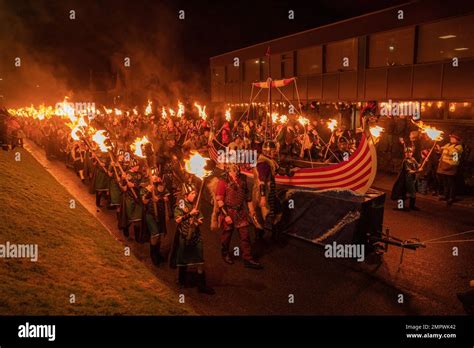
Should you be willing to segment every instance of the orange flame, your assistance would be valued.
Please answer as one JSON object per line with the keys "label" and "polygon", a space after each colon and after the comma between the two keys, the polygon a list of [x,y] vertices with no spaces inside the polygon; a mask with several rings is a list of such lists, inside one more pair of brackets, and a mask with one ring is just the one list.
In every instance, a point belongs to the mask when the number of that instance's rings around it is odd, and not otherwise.
{"label": "orange flame", "polygon": [[333,119],[329,119],[329,121],[327,123],[328,128],[329,128],[333,133],[334,131],[338,125],[338,124],[337,120]]}
{"label": "orange flame", "polygon": [[149,99],[148,101],[148,104],[145,110],[145,115],[148,115],[152,113],[152,103]]}
{"label": "orange flame", "polygon": [[103,133],[107,132],[104,130],[99,130],[92,136],[92,140],[98,145],[101,152],[105,152],[109,151],[110,147],[106,145],[105,146],[105,141],[109,138]]}
{"label": "orange flame", "polygon": [[417,124],[423,133],[424,133],[432,140],[436,141],[440,141],[443,139],[442,134],[443,136],[443,131],[439,130],[434,127],[433,127],[426,125],[421,121]]}
{"label": "orange flame", "polygon": [[180,118],[183,116],[185,111],[184,104],[182,104],[178,99],[178,111],[176,116]]}
{"label": "orange flame", "polygon": [[145,144],[149,143],[149,139],[148,141],[147,136],[145,136],[141,138],[136,138],[133,144],[130,145],[131,148],[135,156],[142,158],[144,158],[146,157],[144,153],[143,152],[143,148],[142,148]]}
{"label": "orange flame", "polygon": [[209,158],[204,157],[200,155],[197,151],[191,151],[191,156],[189,159],[185,159],[185,170],[189,173],[194,175],[200,178],[201,180],[211,174],[211,171],[206,170],[205,167]]}
{"label": "orange flame", "polygon": [[298,119],[297,119],[300,124],[304,126],[309,124],[310,123],[308,118],[301,116],[299,116]]}
{"label": "orange flame", "polygon": [[206,109],[206,105],[202,106],[196,102],[195,101],[194,106],[198,109],[199,113],[199,116],[204,120],[208,119],[207,118]]}
{"label": "orange flame", "polygon": [[370,130],[371,135],[376,138],[380,137],[381,134],[384,130],[384,128],[379,126],[372,126],[374,127],[370,127],[369,132]]}

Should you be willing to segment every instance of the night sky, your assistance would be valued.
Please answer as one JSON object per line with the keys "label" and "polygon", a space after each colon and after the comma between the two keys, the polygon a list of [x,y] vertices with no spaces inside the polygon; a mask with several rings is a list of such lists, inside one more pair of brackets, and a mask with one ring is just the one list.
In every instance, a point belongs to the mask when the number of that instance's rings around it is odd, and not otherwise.
{"label": "night sky", "polygon": [[[68,0],[62,1],[4,0],[0,5],[0,70],[18,72],[10,66],[14,57],[21,56],[25,65],[23,70],[32,69],[15,78],[18,82],[26,77],[32,84],[57,85],[64,89],[75,91],[88,88],[90,70],[96,76],[110,76],[112,55],[130,57],[135,74],[145,90],[157,89],[174,82],[171,93],[178,94],[185,89],[208,94],[209,86],[209,57],[243,47],[403,3],[408,1],[361,0],[357,1],[344,0],[300,1],[262,0],[180,1],[110,0],[90,1]],[[68,14],[71,9],[76,11],[76,20],[70,20]],[[295,20],[289,20],[287,14],[290,9],[295,11]],[[178,19],[178,10],[185,10],[185,20]],[[54,83],[46,80],[54,77]]]}

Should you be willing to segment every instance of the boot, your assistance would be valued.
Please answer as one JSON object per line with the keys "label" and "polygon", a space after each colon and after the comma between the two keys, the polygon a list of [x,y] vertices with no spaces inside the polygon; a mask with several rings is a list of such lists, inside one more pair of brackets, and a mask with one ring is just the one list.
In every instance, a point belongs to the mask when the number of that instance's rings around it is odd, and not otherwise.
{"label": "boot", "polygon": [[205,273],[204,273],[199,274],[198,272],[198,290],[201,294],[202,293],[210,295],[214,295],[215,293],[214,289],[210,288],[211,287],[206,286]]}
{"label": "boot", "polygon": [[100,206],[101,202],[101,196],[100,192],[96,192],[96,207],[100,207],[101,205]]}
{"label": "boot", "polygon": [[413,197],[409,199],[409,206],[410,210],[417,211],[421,210],[419,208],[415,206],[416,198]]}
{"label": "boot", "polygon": [[180,288],[184,287],[185,286],[186,276],[187,269],[186,268],[181,266],[182,267],[178,267],[178,283]]}
{"label": "boot", "polygon": [[150,244],[150,254],[152,262],[155,266],[159,266],[163,260],[163,259],[160,253],[160,243],[158,243],[155,245]]}
{"label": "boot", "polygon": [[246,260],[245,259],[244,264],[246,268],[257,269],[263,269],[263,267],[260,263],[255,261],[251,259],[250,260]]}

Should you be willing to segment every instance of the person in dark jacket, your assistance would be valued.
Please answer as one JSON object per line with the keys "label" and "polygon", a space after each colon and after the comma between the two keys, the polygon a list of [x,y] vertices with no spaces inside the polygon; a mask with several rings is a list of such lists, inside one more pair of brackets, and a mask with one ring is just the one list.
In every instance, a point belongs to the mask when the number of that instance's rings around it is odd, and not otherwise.
{"label": "person in dark jacket", "polygon": [[[415,205],[416,199],[416,186],[417,174],[419,171],[420,166],[413,156],[413,148],[407,147],[405,151],[405,157],[402,163],[401,170],[395,183],[392,189],[391,199],[397,201],[397,205],[396,210],[405,211],[414,210],[416,211],[420,209]],[[408,197],[409,201],[409,205],[406,208],[405,201]]]}

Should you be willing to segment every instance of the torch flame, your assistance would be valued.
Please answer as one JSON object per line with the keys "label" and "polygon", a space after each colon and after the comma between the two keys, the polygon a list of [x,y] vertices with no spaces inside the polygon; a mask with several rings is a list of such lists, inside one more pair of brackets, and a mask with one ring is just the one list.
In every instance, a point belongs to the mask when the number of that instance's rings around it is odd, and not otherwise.
{"label": "torch flame", "polygon": [[208,119],[207,118],[206,110],[206,106],[204,105],[203,107],[199,104],[196,102],[195,101],[194,106],[198,109],[199,113],[199,116],[204,120]]}
{"label": "torch flame", "polygon": [[337,120],[333,119],[329,119],[329,121],[327,123],[328,128],[329,128],[333,133],[336,128],[338,124]]}
{"label": "torch flame", "polygon": [[434,127],[433,127],[426,125],[421,121],[418,124],[418,126],[421,130],[423,133],[427,134],[427,135],[430,139],[435,141],[439,141],[443,139],[442,134],[443,136],[443,131],[439,130]]}
{"label": "torch flame", "polygon": [[145,110],[145,115],[148,115],[152,113],[152,103],[149,99],[148,101],[148,104]]}
{"label": "torch flame", "polygon": [[285,115],[281,115],[279,121],[280,123],[285,124],[288,122],[288,117]]}
{"label": "torch flame", "polygon": [[149,143],[149,141],[145,135],[144,137],[140,138],[136,138],[133,144],[131,144],[131,148],[134,153],[134,155],[141,158],[145,158],[146,156],[144,155],[142,146],[148,143]]}
{"label": "torch flame", "polygon": [[369,131],[373,137],[378,138],[384,130],[384,128],[379,126],[372,126],[374,127],[370,127]]}
{"label": "torch flame", "polygon": [[180,118],[183,116],[185,111],[184,104],[182,104],[178,99],[178,109],[177,114],[176,116]]}
{"label": "torch flame", "polygon": [[272,122],[274,123],[278,122],[279,118],[279,117],[278,113],[274,112],[274,114],[273,112],[271,116],[272,118]]}
{"label": "torch flame", "polygon": [[98,145],[101,152],[106,152],[110,149],[109,148],[106,144],[105,146],[105,141],[108,139],[106,135],[104,133],[107,131],[103,130],[99,130],[92,136],[92,140]]}
{"label": "torch flame", "polygon": [[310,123],[309,119],[302,116],[299,116],[298,119],[297,119],[300,124],[304,126],[309,124]]}
{"label": "torch flame", "polygon": [[162,112],[161,114],[163,119],[166,119],[167,117],[167,113],[165,107],[162,107]]}
{"label": "torch flame", "polygon": [[169,108],[170,117],[171,116],[175,116],[175,111],[171,108]]}
{"label": "torch flame", "polygon": [[230,122],[231,120],[231,113],[230,109],[227,109],[225,113],[225,117],[226,121]]}
{"label": "torch flame", "polygon": [[188,173],[193,174],[198,177],[202,180],[203,179],[207,176],[211,174],[211,172],[205,169],[205,167],[209,158],[204,157],[200,155],[197,151],[191,151],[191,156],[189,159],[185,159],[185,169]]}
{"label": "torch flame", "polygon": [[115,109],[115,115],[120,116],[122,115],[122,111],[120,109],[116,108]]}

